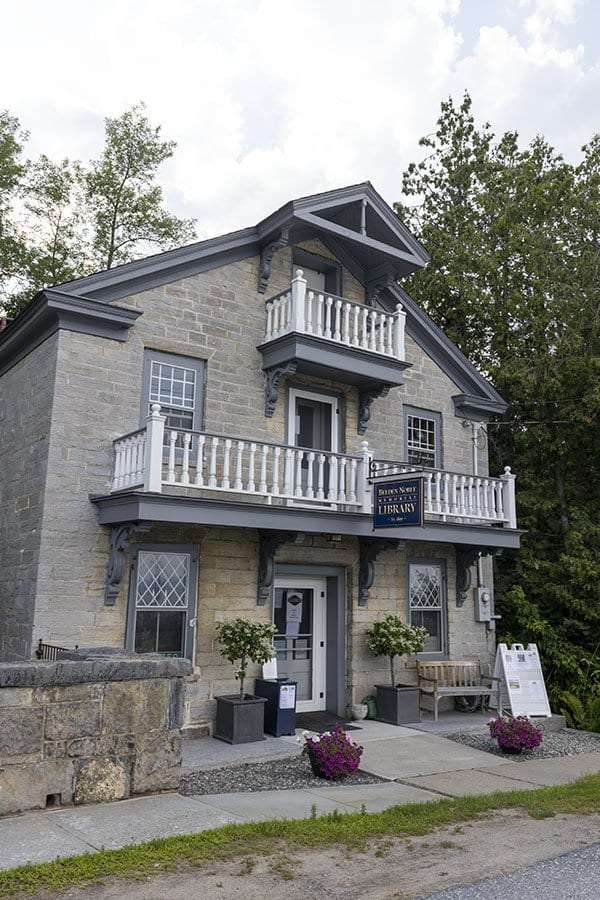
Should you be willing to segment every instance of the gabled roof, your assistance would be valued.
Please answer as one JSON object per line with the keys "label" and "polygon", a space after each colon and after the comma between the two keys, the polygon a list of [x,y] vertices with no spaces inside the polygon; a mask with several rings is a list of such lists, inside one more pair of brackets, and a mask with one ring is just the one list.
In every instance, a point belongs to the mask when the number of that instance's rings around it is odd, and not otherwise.
{"label": "gabled roof", "polygon": [[[110,329],[123,340],[136,317],[114,304],[120,298],[256,255],[267,258],[270,248],[318,238],[363,285],[386,283],[379,295],[381,303],[402,302],[407,314],[407,331],[458,386],[462,393],[455,398],[457,414],[488,416],[505,410],[506,404],[490,384],[398,284],[397,280],[426,265],[430,258],[423,246],[400,221],[369,181],[293,200],[253,226],[154,255],[59,285],[41,292],[0,336],[0,372],[13,364],[53,329],[63,327],[80,330],[92,329],[91,319],[99,319],[91,333],[108,333]],[[107,305],[111,308],[110,324],[102,311]],[[87,314],[84,302],[95,301]]]}
{"label": "gabled roof", "polygon": [[368,280],[369,272],[385,263],[392,266],[399,276],[405,275],[425,265],[430,259],[424,248],[402,223],[369,182],[354,185],[290,201],[254,226],[151,256],[60,285],[65,292],[109,301],[257,254],[280,236],[284,229],[288,229],[287,240],[291,244],[318,236],[362,282]]}

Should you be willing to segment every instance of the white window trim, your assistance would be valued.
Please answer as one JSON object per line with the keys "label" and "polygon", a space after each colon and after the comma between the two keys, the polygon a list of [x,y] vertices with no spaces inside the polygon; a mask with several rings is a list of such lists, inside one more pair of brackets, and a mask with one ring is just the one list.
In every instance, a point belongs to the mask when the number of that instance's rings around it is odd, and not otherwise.
{"label": "white window trim", "polygon": [[435,462],[431,468],[443,468],[443,417],[441,411],[414,407],[411,405],[404,405],[403,409],[404,451],[407,463],[409,460],[408,433],[408,417],[425,419],[434,423],[434,456]]}
{"label": "white window trim", "polygon": [[332,426],[331,443],[331,453],[339,453],[339,399],[335,396],[317,393],[298,388],[290,388],[288,396],[289,411],[288,415],[287,432],[287,444],[291,446],[297,446],[295,442],[296,436],[295,432],[296,408],[296,399],[306,399],[316,402],[329,404],[332,408],[331,419]]}

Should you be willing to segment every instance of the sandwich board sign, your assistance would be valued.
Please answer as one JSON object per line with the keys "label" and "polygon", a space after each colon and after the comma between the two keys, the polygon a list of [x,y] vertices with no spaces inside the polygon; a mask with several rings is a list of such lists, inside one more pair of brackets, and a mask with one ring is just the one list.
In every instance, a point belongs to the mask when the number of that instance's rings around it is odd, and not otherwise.
{"label": "sandwich board sign", "polygon": [[552,715],[550,708],[538,650],[536,644],[528,644],[527,649],[520,644],[513,644],[509,649],[506,644],[500,643],[497,648],[494,675],[497,680],[497,696],[492,698],[490,705],[500,709],[509,709],[513,716],[537,716],[548,717]]}

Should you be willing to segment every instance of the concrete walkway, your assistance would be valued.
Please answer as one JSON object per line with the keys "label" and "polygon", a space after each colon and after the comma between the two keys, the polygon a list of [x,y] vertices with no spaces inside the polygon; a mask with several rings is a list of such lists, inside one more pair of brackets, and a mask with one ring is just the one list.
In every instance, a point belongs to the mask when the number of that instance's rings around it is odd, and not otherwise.
{"label": "concrete walkway", "polygon": [[[385,779],[384,783],[349,786],[330,784],[308,789],[221,794],[186,797],[173,793],[137,798],[116,803],[33,812],[0,819],[0,868],[10,868],[30,862],[40,862],[106,848],[117,848],[162,837],[198,832],[227,824],[278,818],[302,818],[334,812],[379,811],[397,804],[438,800],[442,796],[460,796],[567,783],[591,772],[600,772],[600,753],[584,753],[569,757],[513,762],[499,756],[466,747],[436,734],[372,722],[361,732],[352,734],[365,747],[362,768]],[[288,752],[282,752],[282,739],[274,739],[276,746],[262,741],[256,752],[265,754],[262,758],[277,758],[299,752],[300,746],[293,737],[283,741]],[[220,744],[204,762],[207,768],[227,764],[239,749]],[[186,768],[193,767],[193,756],[202,756],[199,747],[187,748]],[[249,759],[247,750],[239,762]]]}

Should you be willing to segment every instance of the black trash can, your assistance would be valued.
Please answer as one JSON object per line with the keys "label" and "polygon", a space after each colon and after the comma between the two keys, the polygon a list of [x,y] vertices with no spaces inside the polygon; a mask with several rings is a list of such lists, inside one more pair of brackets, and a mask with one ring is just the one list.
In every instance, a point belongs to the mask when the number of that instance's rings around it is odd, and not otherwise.
{"label": "black trash can", "polygon": [[254,695],[266,699],[264,718],[264,732],[278,737],[284,735],[294,735],[296,726],[296,698],[297,682],[284,677],[273,679],[255,679]]}

